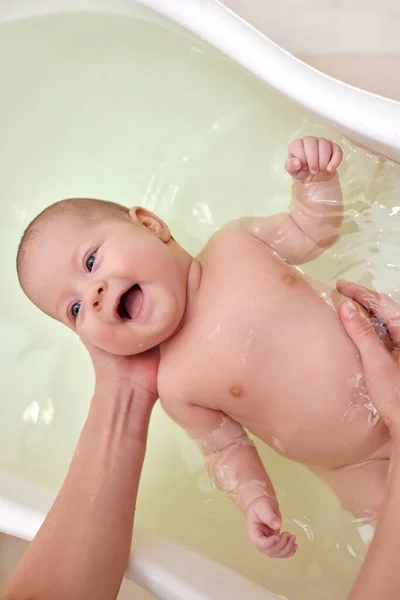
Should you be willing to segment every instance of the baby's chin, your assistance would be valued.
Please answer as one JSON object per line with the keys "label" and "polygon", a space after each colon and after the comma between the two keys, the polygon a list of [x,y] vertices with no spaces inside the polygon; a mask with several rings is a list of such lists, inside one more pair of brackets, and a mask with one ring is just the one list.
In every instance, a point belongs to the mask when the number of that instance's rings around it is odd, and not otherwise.
{"label": "baby's chin", "polygon": [[158,346],[162,340],[158,341],[153,339],[145,341],[129,340],[117,340],[113,339],[105,340],[84,339],[83,337],[79,337],[85,346],[90,346],[98,348],[110,354],[121,356],[130,356],[140,354]]}
{"label": "baby's chin", "polygon": [[159,344],[145,343],[126,343],[122,344],[110,343],[94,343],[88,342],[92,345],[108,353],[119,356],[130,356],[138,354],[145,352],[158,345]]}
{"label": "baby's chin", "polygon": [[121,356],[130,356],[142,353],[159,346],[174,336],[179,329],[181,324],[182,316],[176,312],[175,319],[161,319],[157,322],[153,322],[150,326],[135,328],[131,329],[127,323],[122,332],[120,328],[112,333],[109,331],[96,331],[95,335],[88,336],[78,335],[84,344],[96,347],[110,354]]}

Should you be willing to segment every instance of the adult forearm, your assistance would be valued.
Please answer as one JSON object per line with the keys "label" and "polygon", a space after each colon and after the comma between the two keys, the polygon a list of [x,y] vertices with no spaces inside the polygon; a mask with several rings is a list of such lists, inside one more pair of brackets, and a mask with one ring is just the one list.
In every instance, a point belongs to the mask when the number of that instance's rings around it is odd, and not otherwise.
{"label": "adult forearm", "polygon": [[152,405],[149,393],[139,388],[133,391],[129,385],[125,391],[122,386],[111,393],[100,390],[96,391],[92,404],[65,482],[45,522],[12,576],[1,598],[41,600],[86,600],[90,598],[109,600],[116,598],[127,562],[130,548],[134,513],[139,479],[144,457],[149,419]]}
{"label": "adult forearm", "polygon": [[397,600],[400,596],[400,572],[399,568],[400,542],[400,452],[396,451],[391,460],[388,483],[384,501],[378,517],[378,522],[376,532],[358,578],[351,594],[348,600],[375,600],[380,597],[384,600]]}

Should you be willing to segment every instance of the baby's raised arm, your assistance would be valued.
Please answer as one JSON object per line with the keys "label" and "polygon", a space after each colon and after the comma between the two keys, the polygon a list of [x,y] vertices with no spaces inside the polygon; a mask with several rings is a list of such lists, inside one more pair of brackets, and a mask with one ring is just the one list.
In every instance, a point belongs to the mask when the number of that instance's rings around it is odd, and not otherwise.
{"label": "baby's raised arm", "polygon": [[335,242],[338,236],[343,216],[342,194],[338,175],[336,171],[342,159],[342,150],[338,145],[324,138],[307,137],[290,142],[285,168],[293,178],[292,199],[289,212],[266,217],[247,218],[237,221],[231,225],[242,228],[266,244],[290,264],[300,264],[315,258]]}
{"label": "baby's raised arm", "polygon": [[207,468],[218,489],[225,492],[246,515],[248,537],[253,545],[267,556],[275,558],[290,558],[296,551],[295,537],[286,532],[280,534],[281,518],[274,489],[256,449],[241,425],[219,411],[189,404],[182,406],[169,406],[163,403],[165,409],[171,417],[185,428],[199,445],[204,455]]}

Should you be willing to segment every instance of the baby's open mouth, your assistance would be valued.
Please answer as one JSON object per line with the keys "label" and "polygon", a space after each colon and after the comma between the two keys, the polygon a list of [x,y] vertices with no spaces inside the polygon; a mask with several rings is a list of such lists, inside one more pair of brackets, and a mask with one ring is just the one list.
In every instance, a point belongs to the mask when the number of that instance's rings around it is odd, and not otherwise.
{"label": "baby's open mouth", "polygon": [[123,321],[136,319],[139,315],[142,307],[143,301],[143,293],[140,286],[137,284],[128,289],[121,297],[117,308],[117,312],[120,317]]}

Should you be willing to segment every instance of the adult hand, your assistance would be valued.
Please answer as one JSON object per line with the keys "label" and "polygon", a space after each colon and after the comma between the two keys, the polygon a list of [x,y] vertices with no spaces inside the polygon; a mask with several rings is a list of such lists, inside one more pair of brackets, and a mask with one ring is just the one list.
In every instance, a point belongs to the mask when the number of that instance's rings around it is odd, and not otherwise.
{"label": "adult hand", "polygon": [[93,363],[96,377],[96,390],[100,386],[107,384],[107,389],[114,383],[115,385],[131,382],[132,386],[139,387],[148,392],[156,399],[158,394],[157,389],[157,376],[159,361],[159,347],[155,348],[143,353],[130,356],[122,356],[110,354],[96,347],[90,345],[86,345]]}
{"label": "adult hand", "polygon": [[39,598],[43,600],[86,600],[91,597],[100,600],[111,600],[117,597],[130,550],[132,529],[138,486],[145,453],[149,420],[157,394],[158,349],[130,357],[112,355],[93,347],[88,347],[96,375],[96,387],[91,406],[64,484],[39,532],[13,573],[1,597],[5,600],[16,598]]}
{"label": "adult hand", "polygon": [[345,330],[360,352],[366,384],[371,400],[373,404],[390,429],[393,438],[400,436],[400,305],[395,302],[387,295],[375,292],[356,284],[344,281],[337,281],[337,290],[351,300],[342,303],[339,310],[341,319]]}
{"label": "adult hand", "polygon": [[400,593],[400,573],[398,567],[398,557],[400,553],[400,514],[398,509],[400,502],[400,456],[399,452],[400,424],[400,306],[388,296],[377,293],[352,283],[339,281],[336,288],[351,301],[342,302],[339,310],[344,328],[358,349],[361,357],[366,385],[371,401],[389,427],[393,441],[390,465],[383,502],[379,513],[376,531],[356,582],[348,600],[374,600],[379,597],[388,600],[398,600]]}

